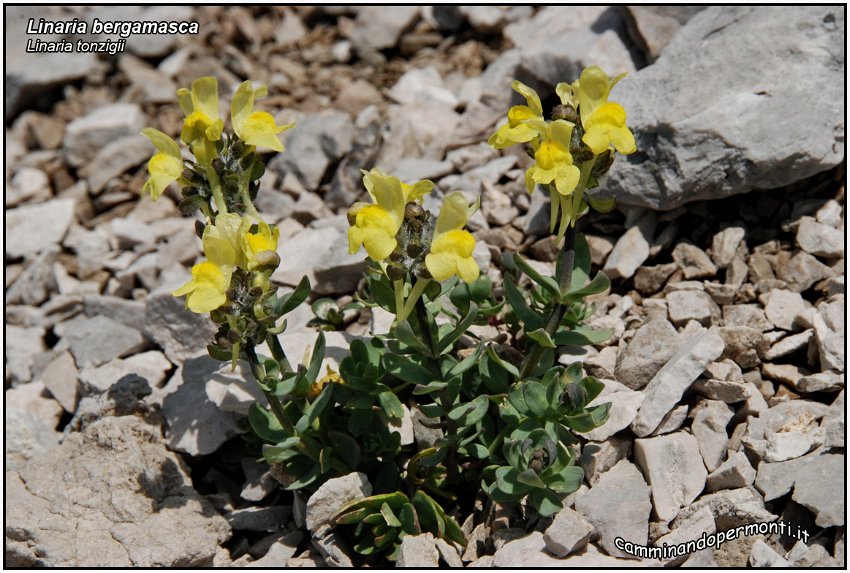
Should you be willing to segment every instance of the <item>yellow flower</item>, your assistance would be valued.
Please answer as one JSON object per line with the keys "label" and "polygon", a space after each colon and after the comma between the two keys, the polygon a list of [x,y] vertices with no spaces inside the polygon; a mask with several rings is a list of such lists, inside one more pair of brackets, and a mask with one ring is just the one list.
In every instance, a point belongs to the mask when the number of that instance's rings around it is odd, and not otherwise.
{"label": "yellow flower", "polygon": [[266,86],[261,86],[255,90],[250,80],[242,83],[237,90],[231,103],[231,118],[234,131],[242,141],[249,145],[266,147],[280,152],[284,151],[284,147],[277,135],[283,131],[292,128],[295,124],[276,125],[274,117],[265,111],[253,111],[254,102],[256,98],[264,97],[268,92]]}
{"label": "yellow flower", "polygon": [[348,233],[349,245],[349,253],[354,254],[364,245],[370,258],[377,261],[387,258],[397,246],[396,236],[404,220],[405,205],[409,202],[421,202],[424,195],[431,191],[434,184],[426,179],[411,185],[403,183],[397,178],[373,168],[370,172],[363,171],[364,185],[375,204],[357,203],[349,210],[350,229]]}
{"label": "yellow flower", "polygon": [[310,386],[307,393],[307,397],[312,400],[319,396],[327,383],[333,383],[344,384],[344,382],[340,375],[328,365],[326,368],[326,376],[318,380]]}
{"label": "yellow flower", "polygon": [[472,255],[475,245],[475,240],[469,232],[462,229],[469,217],[477,209],[477,205],[470,205],[462,193],[456,192],[446,197],[437,218],[435,230],[429,253],[425,258],[426,267],[436,281],[443,281],[456,274],[467,283],[471,283],[479,277],[480,270]]}
{"label": "yellow flower", "polygon": [[257,234],[249,232],[244,235],[243,245],[243,249],[247,258],[247,269],[252,271],[264,266],[268,266],[270,262],[279,261],[276,254],[278,241],[280,232],[278,227],[271,229],[269,225],[263,221],[259,221]]}
{"label": "yellow flower", "polygon": [[190,145],[197,160],[203,164],[209,163],[213,158],[215,153],[214,142],[219,140],[224,126],[223,121],[219,116],[218,81],[213,77],[202,77],[193,82],[191,91],[185,88],[177,90],[178,103],[186,115],[181,135],[181,140]]}
{"label": "yellow flower", "polygon": [[226,293],[230,283],[233,267],[228,265],[218,265],[210,261],[205,261],[192,266],[192,279],[180,288],[172,292],[173,296],[187,295],[186,306],[195,313],[204,314],[223,306],[227,301]]}
{"label": "yellow flower", "polygon": [[622,154],[629,154],[636,151],[634,136],[626,126],[626,112],[620,104],[607,101],[611,90],[618,81],[627,74],[621,74],[611,81],[603,70],[597,66],[591,66],[582,71],[577,91],[581,121],[585,132],[581,140],[597,155],[612,147]]}
{"label": "yellow flower", "polygon": [[536,91],[517,80],[511,83],[513,89],[525,97],[528,105],[512,106],[508,112],[508,123],[501,125],[488,141],[489,145],[497,149],[502,149],[518,143],[524,143],[533,140],[538,134],[537,130],[527,123],[530,120],[544,121],[541,101]]}
{"label": "yellow flower", "polygon": [[526,171],[526,187],[529,193],[533,191],[535,183],[540,184],[550,184],[554,182],[557,191],[563,195],[568,195],[575,189],[579,181],[581,170],[573,164],[572,156],[569,150],[574,125],[564,120],[557,120],[552,122],[532,122],[534,126],[540,133],[540,139],[536,146],[534,157],[535,163]]}
{"label": "yellow flower", "polygon": [[249,218],[230,213],[217,215],[215,224],[206,226],[202,239],[203,247],[208,260],[197,264],[192,269],[192,280],[173,292],[174,297],[187,294],[186,306],[195,313],[205,313],[220,307],[227,302],[226,293],[229,287],[232,274],[236,267],[246,268],[246,257],[243,251],[243,239],[250,225]]}
{"label": "yellow flower", "polygon": [[148,171],[150,176],[141,190],[149,192],[153,200],[157,200],[168,186],[182,175],[183,167],[183,160],[177,143],[164,133],[152,128],[146,128],[141,131],[159,151],[148,161]]}

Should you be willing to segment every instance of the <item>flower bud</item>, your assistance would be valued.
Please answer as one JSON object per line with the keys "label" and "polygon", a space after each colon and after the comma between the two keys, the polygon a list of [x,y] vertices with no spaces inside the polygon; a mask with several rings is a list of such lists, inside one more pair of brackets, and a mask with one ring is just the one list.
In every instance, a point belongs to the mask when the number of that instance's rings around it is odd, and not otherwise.
{"label": "flower bud", "polygon": [[570,105],[558,105],[553,108],[551,115],[552,120],[557,120],[562,119],[572,123],[576,123],[578,119],[578,116],[575,108]]}
{"label": "flower bud", "polygon": [[393,281],[400,280],[404,278],[406,273],[404,268],[399,265],[389,265],[386,272],[388,277]]}
{"label": "flower bud", "polygon": [[414,219],[424,220],[427,215],[427,211],[421,206],[412,202],[410,202],[405,205],[405,211],[404,218],[409,220]]}
{"label": "flower bud", "polygon": [[257,266],[257,268],[262,268],[273,269],[278,267],[280,263],[280,256],[275,251],[269,250],[265,250],[253,255],[252,260]]}

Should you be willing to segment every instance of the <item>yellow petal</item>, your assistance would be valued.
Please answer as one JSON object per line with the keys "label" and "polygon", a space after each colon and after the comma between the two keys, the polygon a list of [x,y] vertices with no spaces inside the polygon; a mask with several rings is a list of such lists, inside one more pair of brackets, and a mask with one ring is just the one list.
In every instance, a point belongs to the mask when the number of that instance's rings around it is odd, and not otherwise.
{"label": "yellow petal", "polygon": [[149,127],[141,130],[141,134],[145,135],[158,150],[163,153],[179,159],[182,158],[178,144],[170,137],[161,131]]}
{"label": "yellow petal", "polygon": [[166,153],[157,153],[148,161],[148,169],[150,176],[148,180],[143,187],[143,191],[149,192],[153,200],[158,199],[162,194],[169,184],[175,181],[181,176],[183,168],[182,159],[178,159]]}
{"label": "yellow petal", "polygon": [[392,219],[395,225],[394,236],[402,224],[403,220],[406,201],[401,182],[398,178],[373,168],[370,172],[364,172],[364,185],[376,204],[380,206]]}
{"label": "yellow petal", "polygon": [[612,130],[610,134],[610,139],[611,143],[619,153],[626,155],[636,152],[636,144],[634,136],[628,128],[623,127]]}
{"label": "yellow petal", "polygon": [[252,112],[255,98],[255,92],[252,87],[252,82],[246,79],[237,89],[231,102],[231,121],[235,133],[241,137],[244,127],[245,121]]}
{"label": "yellow petal", "polygon": [[471,207],[465,196],[459,192],[454,192],[445,197],[436,222],[434,236],[436,241],[440,236],[453,230],[462,229],[471,214]]}
{"label": "yellow petal", "polygon": [[597,108],[606,103],[610,90],[610,84],[608,76],[602,69],[594,65],[584,69],[580,77],[579,84],[579,99],[580,113],[583,125],[586,125],[587,119]]}
{"label": "yellow petal", "polygon": [[250,145],[263,147],[267,147],[276,151],[280,152],[284,151],[284,147],[277,135],[277,134],[294,126],[292,124],[281,126],[276,125],[273,116],[267,112],[255,111],[248,116],[243,126],[241,134],[237,132],[241,139]]}
{"label": "yellow petal", "polygon": [[411,185],[402,183],[402,187],[406,202],[414,202],[412,201],[420,202],[424,196],[431,192],[434,186],[433,182],[429,180],[421,180]]}
{"label": "yellow petal", "polygon": [[511,85],[512,89],[513,89],[525,97],[529,107],[535,116],[542,116],[542,107],[540,98],[536,91],[518,80],[514,80]]}
{"label": "yellow petal", "polygon": [[446,280],[457,273],[465,282],[471,282],[477,278],[479,270],[477,264],[471,256],[475,246],[475,240],[469,232],[462,230],[453,230],[434,238],[430,251],[425,260],[426,267],[436,281]]}
{"label": "yellow petal", "polygon": [[579,181],[581,172],[579,168],[574,165],[565,165],[559,172],[555,179],[555,185],[558,192],[563,195],[568,195],[575,189]]}
{"label": "yellow petal", "polygon": [[355,226],[349,229],[349,249],[351,253],[357,252],[361,244],[365,247],[370,258],[377,261],[387,258],[397,246],[397,241],[395,237],[399,229],[391,215],[378,205],[368,205],[357,212]]}
{"label": "yellow petal", "polygon": [[229,286],[232,269],[226,266],[222,267],[209,261],[205,261],[192,267],[192,280],[173,292],[174,296],[188,295],[186,303],[189,309],[197,313],[205,313],[220,307],[227,301],[226,292]]}
{"label": "yellow petal", "polygon": [[216,78],[207,76],[196,79],[192,84],[192,96],[193,110],[202,112],[214,121],[219,118],[219,110],[218,83]]}

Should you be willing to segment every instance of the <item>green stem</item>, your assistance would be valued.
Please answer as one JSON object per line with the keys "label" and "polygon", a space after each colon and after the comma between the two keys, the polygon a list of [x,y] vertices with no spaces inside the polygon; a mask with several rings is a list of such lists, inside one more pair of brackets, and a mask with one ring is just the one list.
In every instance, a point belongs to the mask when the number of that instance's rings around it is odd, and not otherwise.
{"label": "green stem", "polygon": [[[431,354],[428,358],[428,363],[437,379],[442,379],[442,373],[439,362],[436,357],[436,342],[431,335],[428,320],[428,313],[424,301],[420,296],[429,280],[418,279],[408,300],[408,304],[413,300],[423,337]],[[449,479],[456,480],[458,476],[458,470],[456,460],[456,445],[448,445],[448,450],[446,458],[446,464]],[[439,393],[439,402],[446,414],[451,411],[453,402],[449,385]],[[457,423],[446,416],[446,437],[452,436],[457,433]],[[416,288],[422,285],[418,292]]]}
{"label": "green stem", "polygon": [[218,214],[225,214],[228,212],[221,187],[220,181],[214,168],[210,164],[205,166],[207,177],[210,183],[211,189],[213,194],[213,198],[217,208]]}
{"label": "green stem", "polygon": [[271,392],[264,387],[265,379],[265,373],[256,354],[254,347],[250,345],[246,345],[245,352],[253,374],[268,401],[271,410],[280,424],[291,435],[294,429],[287,418],[280,400]]}
{"label": "green stem", "polygon": [[[572,276],[575,257],[575,245],[576,227],[572,225],[566,235],[566,239],[559,254],[557,279],[560,291],[564,292],[568,289],[572,281]],[[545,350],[543,346],[536,344],[524,363],[519,375],[519,381],[527,378],[536,368]],[[552,310],[545,331],[553,338],[569,306],[557,302]]]}
{"label": "green stem", "polygon": [[414,309],[426,287],[430,283],[430,279],[417,278],[415,283],[401,311],[397,316],[396,323],[400,322],[406,319]]}
{"label": "green stem", "polygon": [[399,321],[398,317],[402,314],[402,310],[404,306],[404,281],[400,279],[393,281],[395,300],[395,313]]}

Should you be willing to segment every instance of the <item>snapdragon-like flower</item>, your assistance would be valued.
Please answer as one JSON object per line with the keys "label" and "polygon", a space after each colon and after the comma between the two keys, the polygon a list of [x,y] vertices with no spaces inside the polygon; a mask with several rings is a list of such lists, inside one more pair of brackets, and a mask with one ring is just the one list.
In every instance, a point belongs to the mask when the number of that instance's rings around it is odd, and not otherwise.
{"label": "snapdragon-like flower", "polygon": [[269,91],[265,85],[253,90],[252,82],[249,80],[242,83],[237,90],[231,103],[231,118],[234,131],[240,139],[249,145],[266,147],[279,152],[284,151],[284,147],[277,134],[293,127],[295,124],[280,125],[276,124],[273,116],[267,112],[253,110],[255,99],[266,96]]}
{"label": "snapdragon-like flower", "polygon": [[243,249],[247,259],[247,266],[248,270],[253,271],[262,267],[275,266],[279,263],[279,257],[276,252],[280,232],[278,226],[273,229],[264,221],[258,222],[258,229],[256,233],[247,232],[244,236],[243,243]]}
{"label": "snapdragon-like flower", "polygon": [[171,293],[175,296],[187,295],[186,306],[194,312],[203,314],[220,307],[227,302],[227,293],[233,272],[237,267],[247,268],[247,261],[242,245],[250,223],[249,219],[236,214],[219,214],[214,225],[208,225],[204,231],[202,241],[207,260],[192,266],[192,279],[180,288]]}
{"label": "snapdragon-like flower", "polygon": [[405,205],[409,202],[421,202],[423,196],[433,189],[433,183],[427,180],[420,181],[411,185],[405,184],[395,177],[375,169],[368,172],[364,171],[364,185],[375,204],[356,202],[349,211],[349,221],[351,225],[348,232],[349,252],[354,255],[363,245],[371,259],[378,261],[384,260],[394,251],[398,243],[396,237],[404,221]]}
{"label": "snapdragon-like flower", "polygon": [[585,131],[582,140],[597,156],[612,147],[622,154],[630,154],[636,151],[635,137],[626,126],[626,112],[620,104],[608,102],[610,91],[626,74],[621,74],[611,81],[603,70],[597,66],[591,66],[582,71],[577,91],[581,121]]}
{"label": "snapdragon-like flower", "polygon": [[475,246],[475,240],[469,232],[463,229],[468,219],[477,209],[477,205],[470,205],[462,193],[456,192],[448,195],[444,201],[437,219],[429,254],[425,258],[426,267],[436,281],[443,281],[456,274],[467,283],[475,282],[481,271],[472,256]]}
{"label": "snapdragon-like flower", "polygon": [[573,164],[573,159],[569,149],[574,125],[564,120],[557,120],[550,122],[536,121],[528,122],[540,133],[540,138],[535,147],[534,159],[535,163],[526,171],[526,188],[530,194],[533,190],[535,184],[549,184],[554,183],[556,189],[562,195],[569,195],[578,185],[581,173],[579,168]]}
{"label": "snapdragon-like flower", "polygon": [[198,162],[202,164],[208,164],[215,157],[215,149],[213,142],[220,140],[224,124],[219,115],[218,81],[213,77],[203,77],[193,81],[191,90],[182,88],[177,91],[178,103],[186,116],[180,139],[189,145]]}
{"label": "snapdragon-like flower", "polygon": [[168,186],[179,178],[183,171],[183,160],[177,143],[166,134],[153,128],[146,128],[141,131],[159,151],[149,160],[148,165],[149,178],[144,185],[142,191],[149,192],[153,200],[157,200]]}
{"label": "snapdragon-like flower", "polygon": [[528,120],[544,121],[541,101],[536,91],[516,79],[511,85],[513,89],[525,97],[528,105],[512,106],[508,112],[508,122],[498,128],[487,142],[496,149],[502,149],[518,143],[525,143],[533,140],[538,135],[538,131],[530,124]]}

